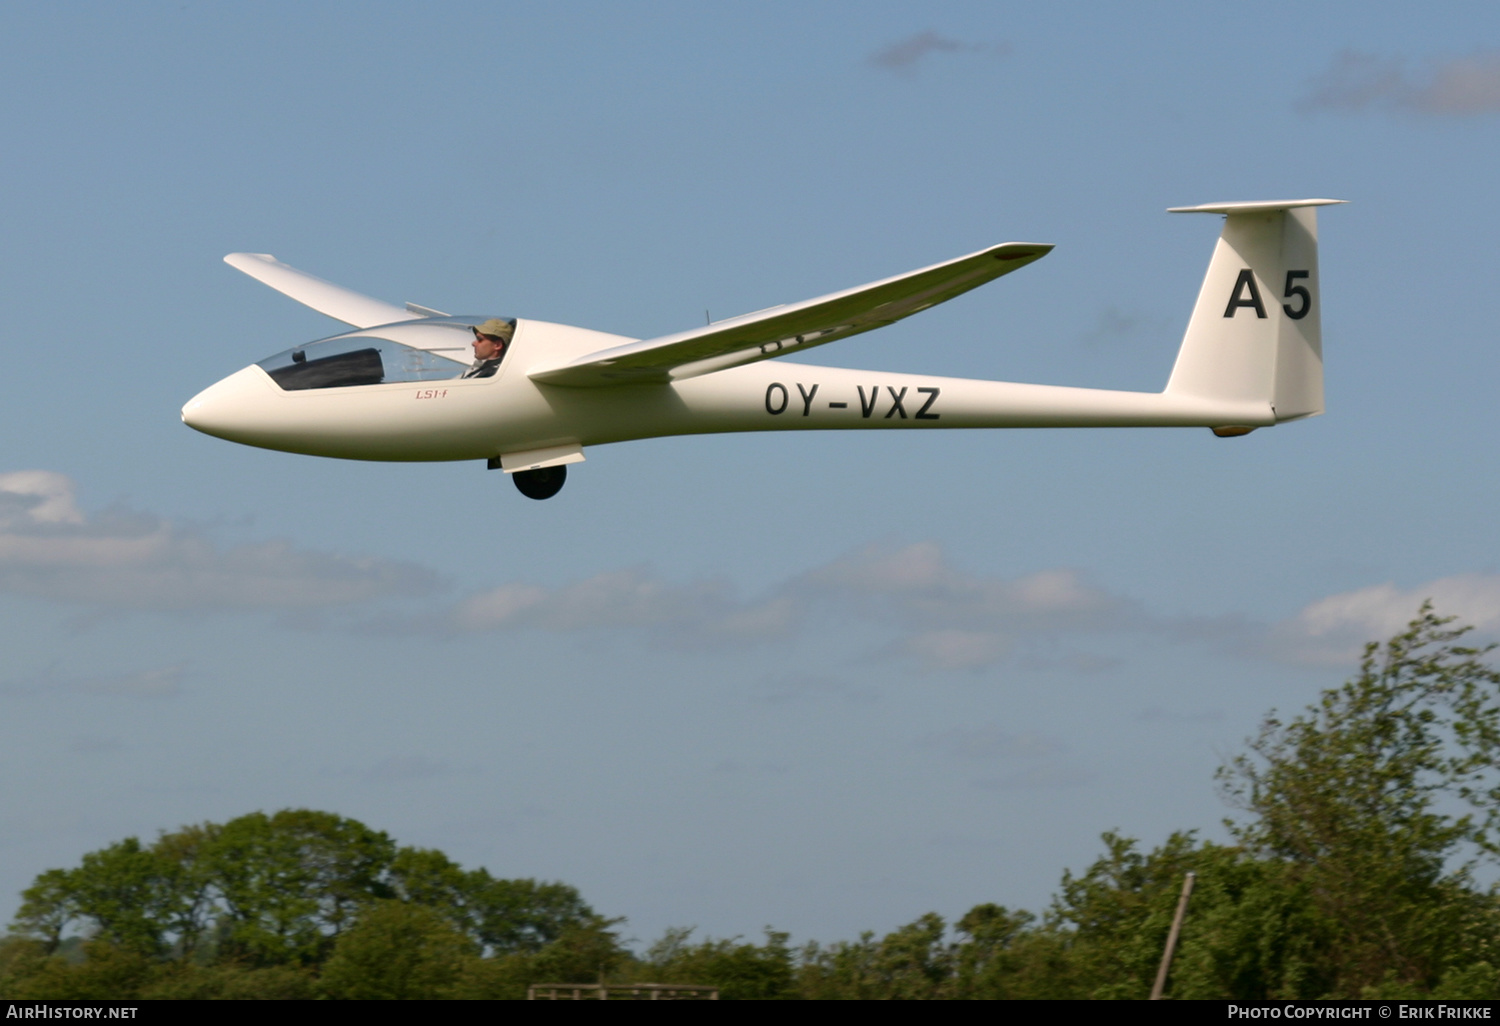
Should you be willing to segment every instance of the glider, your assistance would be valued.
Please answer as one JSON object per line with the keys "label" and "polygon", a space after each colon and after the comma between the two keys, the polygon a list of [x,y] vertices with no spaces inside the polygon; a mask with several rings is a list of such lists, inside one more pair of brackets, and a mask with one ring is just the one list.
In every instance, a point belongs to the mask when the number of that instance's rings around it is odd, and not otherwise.
{"label": "glider", "polygon": [[523,495],[550,498],[590,446],[656,436],[740,431],[1056,427],[1207,427],[1223,438],[1324,412],[1315,208],[1344,201],[1307,199],[1171,208],[1171,212],[1217,213],[1225,221],[1170,377],[1162,393],[1146,393],[888,373],[780,362],[776,359],[891,324],[1024,267],[1049,253],[1050,244],[1008,243],[862,286],[644,341],[536,320],[501,318],[511,336],[490,376],[469,376],[476,328],[495,317],[452,316],[414,303],[399,307],[314,277],[264,254],[230,253],[227,264],[354,329],[281,352],[232,374],[198,394],[181,411],[186,425],[218,438],[275,450],[338,458],[386,461],[480,460],[511,475]]}

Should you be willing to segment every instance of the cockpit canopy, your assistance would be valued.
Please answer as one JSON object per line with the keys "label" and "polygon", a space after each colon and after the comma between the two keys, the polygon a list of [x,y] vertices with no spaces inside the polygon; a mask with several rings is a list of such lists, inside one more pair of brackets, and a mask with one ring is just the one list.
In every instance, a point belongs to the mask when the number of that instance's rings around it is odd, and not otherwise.
{"label": "cockpit canopy", "polygon": [[472,360],[471,344],[474,338],[471,326],[488,318],[431,318],[374,327],[319,340],[274,355],[257,363],[285,391],[452,379],[461,376]]}

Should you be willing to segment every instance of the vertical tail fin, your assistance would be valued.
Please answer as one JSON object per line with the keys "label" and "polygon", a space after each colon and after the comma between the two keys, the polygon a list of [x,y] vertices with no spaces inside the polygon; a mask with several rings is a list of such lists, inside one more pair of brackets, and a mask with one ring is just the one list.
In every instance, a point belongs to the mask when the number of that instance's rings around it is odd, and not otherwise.
{"label": "vertical tail fin", "polygon": [[1270,402],[1278,423],[1323,413],[1323,372],[1315,207],[1343,202],[1324,198],[1277,202],[1235,203],[1173,208],[1170,212],[1202,212],[1226,214],[1224,225],[1165,391],[1210,399]]}

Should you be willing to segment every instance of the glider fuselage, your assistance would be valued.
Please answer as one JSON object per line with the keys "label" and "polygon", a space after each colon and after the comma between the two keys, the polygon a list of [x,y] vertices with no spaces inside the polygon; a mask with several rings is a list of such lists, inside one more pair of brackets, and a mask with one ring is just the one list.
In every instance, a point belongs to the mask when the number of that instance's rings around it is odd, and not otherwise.
{"label": "glider fuselage", "polygon": [[[785,361],[764,361],[662,384],[624,384],[601,387],[554,386],[531,380],[529,369],[635,340],[568,326],[522,319],[498,372],[490,378],[459,379],[463,364],[441,359],[451,369],[406,381],[286,389],[260,364],[251,365],[202,392],[184,407],[183,420],[200,431],[239,443],[308,455],[379,461],[433,461],[487,459],[501,454],[566,446],[582,447],[655,436],[747,431],[936,428],[1270,425],[1276,420],[1269,403],[1209,401],[1189,396],[1063,387],[825,367]],[[411,333],[407,322],[335,337],[357,341]],[[476,322],[477,318],[454,318],[455,326]]]}

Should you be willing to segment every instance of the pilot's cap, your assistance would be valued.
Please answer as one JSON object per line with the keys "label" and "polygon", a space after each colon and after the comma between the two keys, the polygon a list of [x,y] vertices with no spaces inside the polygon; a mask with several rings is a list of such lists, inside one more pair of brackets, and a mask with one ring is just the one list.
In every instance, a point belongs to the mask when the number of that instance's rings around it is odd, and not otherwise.
{"label": "pilot's cap", "polygon": [[509,341],[513,334],[514,328],[509,322],[496,318],[492,318],[473,328],[477,334],[490,336],[499,338],[504,341]]}

